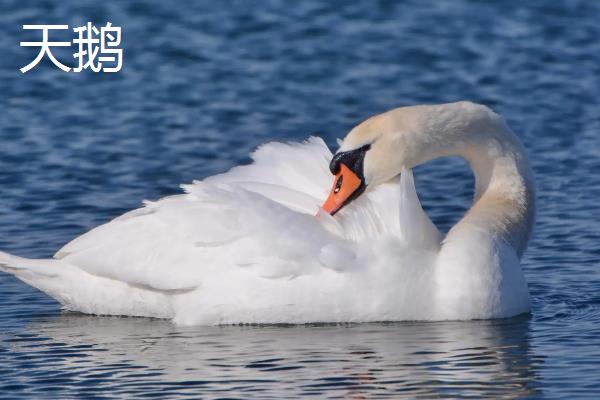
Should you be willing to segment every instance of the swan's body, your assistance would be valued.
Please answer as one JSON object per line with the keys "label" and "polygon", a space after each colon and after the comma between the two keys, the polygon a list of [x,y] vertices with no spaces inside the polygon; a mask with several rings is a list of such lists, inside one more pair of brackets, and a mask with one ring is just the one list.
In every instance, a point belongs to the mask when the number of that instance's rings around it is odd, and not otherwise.
{"label": "swan's body", "polygon": [[[464,319],[506,317],[529,311],[528,290],[519,263],[531,231],[534,214],[532,177],[522,146],[497,115],[485,107],[465,102],[444,105],[401,108],[373,118],[356,127],[342,143],[340,153],[368,144],[363,168],[368,191],[333,217],[319,210],[332,179],[327,167],[332,155],[322,140],[314,138],[302,144],[267,144],[254,153],[254,163],[183,187],[187,194],[168,197],[126,214],[75,239],[49,260],[28,260],[0,252],[0,269],[49,294],[69,309],[87,313],[145,316],[174,319],[177,323],[204,324],[248,322],[318,322]],[[460,155],[469,161],[477,178],[474,206],[444,238],[421,209],[409,168],[438,156]]]}

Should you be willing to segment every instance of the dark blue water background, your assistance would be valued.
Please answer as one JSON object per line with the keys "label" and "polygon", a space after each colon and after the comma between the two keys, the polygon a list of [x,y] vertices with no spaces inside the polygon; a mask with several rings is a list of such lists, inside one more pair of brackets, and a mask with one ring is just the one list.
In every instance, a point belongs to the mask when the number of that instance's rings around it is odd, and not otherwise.
{"label": "dark blue water background", "polygon": [[[24,256],[47,257],[72,238],[140,204],[141,199],[154,199],[179,192],[178,184],[210,175],[249,161],[247,154],[260,143],[273,140],[299,140],[317,132],[331,145],[363,118],[397,106],[468,99],[486,104],[503,114],[529,150],[538,183],[539,210],[535,235],[522,262],[534,303],[532,316],[495,321],[377,324],[330,326],[177,327],[166,321],[86,316],[61,312],[58,303],[7,275],[0,275],[0,396],[180,396],[284,398],[303,394],[362,398],[432,396],[596,398],[600,395],[600,105],[600,2],[567,1],[499,2],[437,1],[290,2],[284,1],[142,1],[110,2],[3,0],[0,4],[0,249]],[[82,25],[89,20],[101,24],[109,21],[123,29],[124,68],[117,74],[64,73],[46,61],[24,76],[18,70],[33,59],[36,49],[19,47],[19,41],[38,40],[35,32],[22,31],[22,23]],[[465,162],[445,159],[417,169],[417,185],[426,209],[439,226],[447,230],[469,206],[473,182]],[[73,50],[55,52],[63,62],[72,65]],[[59,33],[55,40],[72,40],[72,34]]]}

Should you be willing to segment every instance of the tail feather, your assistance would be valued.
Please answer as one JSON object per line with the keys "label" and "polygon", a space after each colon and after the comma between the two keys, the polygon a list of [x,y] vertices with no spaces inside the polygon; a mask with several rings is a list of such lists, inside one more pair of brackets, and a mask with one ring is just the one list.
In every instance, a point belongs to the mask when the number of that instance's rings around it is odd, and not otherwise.
{"label": "tail feather", "polygon": [[29,259],[12,255],[5,252],[0,251],[0,272],[9,273],[25,283],[40,290],[45,293],[63,303],[62,299],[56,294],[61,292],[58,286],[60,283],[61,274],[64,269],[59,267],[60,260],[50,259]]}
{"label": "tail feather", "polygon": [[16,256],[0,251],[0,272],[11,274],[27,284],[38,289],[57,300],[67,309],[91,314],[143,316],[161,318],[173,318],[174,314],[170,300],[172,294],[133,286],[127,283],[108,278],[92,275],[60,259],[29,259]]}
{"label": "tail feather", "polygon": [[57,261],[53,259],[29,259],[16,256],[0,251],[0,271],[14,275],[19,278],[27,278],[32,276],[57,277],[57,271],[53,269]]}

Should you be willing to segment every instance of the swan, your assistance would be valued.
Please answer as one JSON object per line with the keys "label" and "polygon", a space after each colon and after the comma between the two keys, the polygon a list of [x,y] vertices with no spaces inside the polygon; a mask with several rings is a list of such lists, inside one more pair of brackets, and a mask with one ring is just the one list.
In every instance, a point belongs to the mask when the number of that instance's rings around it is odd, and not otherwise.
{"label": "swan", "polygon": [[[302,143],[267,143],[253,152],[251,165],[234,167],[230,171],[182,186],[184,193],[145,203],[143,207],[127,213],[76,238],[58,251],[52,259],[27,259],[0,251],[0,268],[59,301],[65,309],[91,314],[139,316],[169,319],[178,324],[284,323],[486,319],[512,316],[530,311],[529,293],[520,263],[533,227],[535,215],[535,192],[532,172],[522,144],[500,116],[486,106],[464,101],[448,104],[401,107],[370,118],[351,129],[334,155],[320,138],[312,137]],[[445,236],[439,232],[422,208],[417,195],[411,168],[446,155],[467,159],[476,178],[473,206]]]}

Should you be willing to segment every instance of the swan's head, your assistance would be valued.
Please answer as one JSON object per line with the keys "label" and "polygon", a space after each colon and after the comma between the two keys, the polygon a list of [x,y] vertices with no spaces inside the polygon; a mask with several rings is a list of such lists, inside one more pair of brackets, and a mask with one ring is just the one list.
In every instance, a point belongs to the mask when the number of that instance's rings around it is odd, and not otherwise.
{"label": "swan's head", "polygon": [[414,113],[410,112],[410,108],[399,108],[370,118],[352,129],[344,139],[330,164],[330,170],[335,177],[332,189],[328,198],[323,206],[324,210],[333,215],[343,207],[362,194],[368,187],[372,187],[385,182],[398,175],[404,165],[409,168],[419,162],[419,142],[413,129],[415,122]]}

